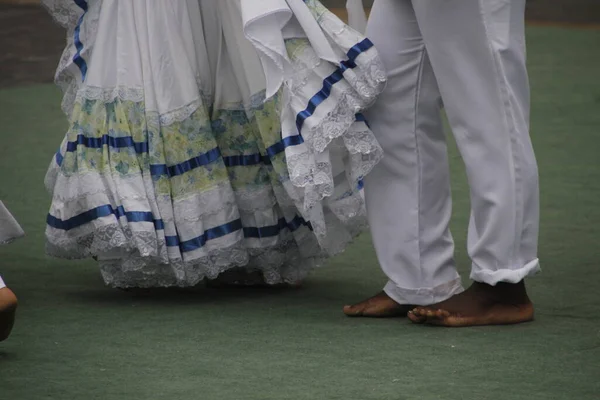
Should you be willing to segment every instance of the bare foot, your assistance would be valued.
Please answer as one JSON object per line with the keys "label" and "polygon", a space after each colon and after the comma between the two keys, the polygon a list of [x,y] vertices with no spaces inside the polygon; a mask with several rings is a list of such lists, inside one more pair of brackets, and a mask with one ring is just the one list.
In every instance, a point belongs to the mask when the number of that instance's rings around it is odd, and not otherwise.
{"label": "bare foot", "polygon": [[353,317],[387,318],[396,317],[405,317],[409,310],[414,306],[398,304],[383,291],[378,294],[355,305],[348,305],[344,307],[343,311],[346,316]]}
{"label": "bare foot", "polygon": [[17,299],[13,292],[9,289],[5,287],[5,288],[0,289],[0,341],[6,340],[9,336],[12,330],[14,323],[16,310],[18,304]]}
{"label": "bare foot", "polygon": [[534,317],[534,306],[527,295],[524,282],[516,284],[500,283],[495,286],[474,282],[469,289],[440,303],[429,306],[415,308],[408,313],[410,320],[415,323],[424,323],[449,327],[461,327],[491,325],[505,325],[522,323],[532,321]]}

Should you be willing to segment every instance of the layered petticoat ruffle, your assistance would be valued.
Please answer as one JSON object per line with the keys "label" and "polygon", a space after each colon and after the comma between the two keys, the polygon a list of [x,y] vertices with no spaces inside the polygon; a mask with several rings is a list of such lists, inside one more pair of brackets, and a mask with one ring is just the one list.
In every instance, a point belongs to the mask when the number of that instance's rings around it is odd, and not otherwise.
{"label": "layered petticoat ruffle", "polygon": [[[373,46],[314,0],[302,4],[341,60],[338,64],[322,58],[309,39],[296,24],[292,30],[278,29],[285,47],[280,82],[270,94],[267,82],[260,91],[254,81],[264,80],[264,73],[244,64],[245,80],[235,68],[254,55],[258,66],[262,50],[257,43],[238,41],[244,21],[242,7],[188,0],[152,4],[157,10],[124,0],[100,0],[92,1],[44,0],[52,15],[68,29],[70,38],[56,76],[65,93],[63,106],[71,125],[45,177],[52,199],[46,233],[48,254],[64,258],[97,257],[106,283],[118,287],[191,286],[238,267],[262,273],[267,284],[300,282],[322,260],[343,250],[366,225],[361,181],[383,155],[361,113],[382,91],[386,76]],[[173,41],[192,41],[176,62],[190,62],[190,73],[170,74],[168,60],[177,49],[155,57],[161,38],[137,38],[142,45],[120,48],[140,52],[143,62],[157,63],[150,81],[145,73],[130,72],[141,84],[131,84],[125,78],[111,86],[99,71],[129,67],[120,60],[107,60],[110,6],[122,19],[143,17],[159,31],[165,13],[159,7],[174,7],[177,13],[197,19],[205,36],[164,23]],[[229,64],[204,64],[204,58],[223,60],[224,53],[229,59]],[[221,23],[209,28],[206,13],[219,16]],[[211,35],[225,38],[216,50]],[[182,99],[176,107],[168,107],[178,95]],[[226,25],[239,20],[239,28]]]}

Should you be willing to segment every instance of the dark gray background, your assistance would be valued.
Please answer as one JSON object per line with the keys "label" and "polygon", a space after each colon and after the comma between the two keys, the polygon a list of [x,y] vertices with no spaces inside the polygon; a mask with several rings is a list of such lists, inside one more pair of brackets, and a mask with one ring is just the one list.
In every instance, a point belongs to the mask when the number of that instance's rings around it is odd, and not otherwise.
{"label": "dark gray background", "polygon": [[[30,4],[37,2],[33,0],[0,0],[0,88],[28,84],[51,82],[60,55],[65,43],[65,32],[53,22],[46,12],[38,5]],[[596,24],[600,28],[600,0],[528,0],[528,16],[530,20],[557,23],[582,24]],[[344,7],[347,0],[323,0],[329,7]],[[28,3],[31,5],[14,5],[15,1]],[[364,0],[367,6],[371,5],[373,0]]]}
{"label": "dark gray background", "polygon": [[[543,21],[556,21],[572,23],[600,23],[600,0],[527,0],[528,18]],[[322,0],[327,5],[333,7],[344,7],[347,0]],[[370,6],[374,0],[363,0],[366,6]]]}

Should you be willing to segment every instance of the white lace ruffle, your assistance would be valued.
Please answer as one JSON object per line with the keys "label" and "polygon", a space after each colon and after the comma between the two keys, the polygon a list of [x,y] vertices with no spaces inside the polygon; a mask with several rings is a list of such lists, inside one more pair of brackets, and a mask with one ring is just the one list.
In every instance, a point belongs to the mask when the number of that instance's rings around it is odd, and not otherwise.
{"label": "white lace ruffle", "polygon": [[98,102],[108,103],[113,102],[116,100],[136,102],[140,103],[145,101],[145,93],[143,87],[108,87],[110,88],[96,87],[87,85],[83,85],[78,92],[76,99],[80,103],[85,100],[100,101]]}
{"label": "white lace ruffle", "polygon": [[[184,287],[196,285],[205,279],[214,280],[225,272],[243,268],[244,272],[258,271],[266,284],[272,285],[284,283],[293,284],[301,282],[315,268],[320,266],[326,258],[341,252],[346,248],[353,238],[366,228],[364,209],[355,198],[349,198],[335,206],[336,214],[343,214],[344,218],[343,223],[329,212],[326,223],[328,228],[323,243],[318,243],[314,235],[306,230],[301,234],[283,234],[275,245],[262,247],[250,247],[247,239],[241,239],[227,247],[217,247],[210,249],[204,257],[192,261],[172,260],[167,264],[153,257],[142,257],[136,252],[117,254],[114,259],[103,258],[99,260],[102,273],[106,283],[114,287],[126,288],[133,287],[164,287],[177,286]],[[329,251],[322,251],[324,242]],[[358,210],[354,215],[348,210]],[[245,279],[245,272],[240,279]],[[239,283],[253,283],[244,281]]]}
{"label": "white lace ruffle", "polygon": [[[72,103],[81,103],[88,100],[106,103],[110,103],[117,100],[129,102],[143,103],[145,100],[145,90],[141,87],[114,87],[104,88],[86,85],[80,85]],[[199,98],[178,108],[160,114],[156,111],[150,110],[145,110],[146,118],[152,119],[153,117],[162,126],[168,126],[188,119],[194,112],[212,102],[212,95],[202,87],[201,83],[198,80],[197,85],[199,94]],[[249,107],[256,106],[256,103],[260,104],[260,100],[253,100],[254,102]],[[264,98],[264,95],[260,94],[259,97]],[[72,104],[70,106],[72,110]]]}
{"label": "white lace ruffle", "polygon": [[[177,249],[167,248],[163,232],[156,232],[152,223],[130,226],[124,217],[117,221],[111,216],[70,231],[68,235],[51,227],[47,227],[47,251],[50,255],[65,258],[77,258],[101,255],[100,262],[102,273],[108,285],[119,287],[193,286],[205,278],[214,279],[223,272],[238,267],[261,271],[267,284],[294,283],[304,278],[324,255],[312,232],[306,229],[293,232],[285,231],[275,238],[255,239],[246,239],[241,235],[228,236],[219,241],[210,241],[195,258],[183,257]],[[268,187],[257,191],[250,190],[238,191],[235,196],[216,194],[224,189],[215,189],[215,194],[203,193],[178,201],[173,207],[178,215],[176,223],[179,229],[185,231],[184,226],[201,224],[216,225],[212,217],[220,218],[221,211],[235,207],[239,208],[242,220],[252,220],[252,214],[270,212],[276,203],[288,218],[295,213],[295,206],[284,206],[276,197],[286,196],[284,191],[273,193]],[[57,207],[67,207],[72,211],[75,204],[90,204],[98,194],[98,189],[88,186],[86,191],[89,195],[83,203],[85,193],[70,193],[55,189],[66,203],[54,202]],[[139,198],[134,194],[125,192],[123,202],[132,204]],[[162,216],[166,227],[173,221],[173,217]],[[118,183],[119,187],[126,190],[130,185],[122,181]],[[347,241],[346,235],[341,232],[336,237]],[[83,178],[84,182],[99,182],[99,179],[89,179]],[[219,201],[224,198],[231,199],[227,204]],[[167,207],[158,199],[159,208]],[[345,244],[341,243],[334,247],[343,249]],[[63,183],[66,188],[71,185]],[[278,218],[274,215],[273,222]]]}
{"label": "white lace ruffle", "polygon": [[[58,24],[67,29],[74,29],[84,11],[80,8],[74,0],[41,0],[41,4],[46,8],[48,12]],[[103,0],[95,0],[99,2]]]}
{"label": "white lace ruffle", "polygon": [[[217,226],[239,216],[246,226],[276,225],[281,217],[275,210],[280,210],[288,220],[294,219],[296,210],[293,202],[282,189],[276,194],[271,186],[233,191],[228,183],[217,186],[209,190],[176,199],[166,196],[154,196],[151,178],[138,173],[127,176],[111,176],[110,171],[102,173],[92,172],[70,176],[59,175],[55,182],[48,182],[52,189],[53,199],[50,214],[67,220],[97,207],[109,204],[115,209],[122,205],[131,210],[150,212],[164,223],[166,229],[187,236],[184,240],[193,239],[197,231],[194,226]],[[135,230],[128,231],[130,225],[124,217],[119,219],[111,215],[66,232],[61,230],[48,227],[47,234],[50,244],[51,255],[63,258],[83,258],[108,252],[113,248],[124,248],[129,251],[137,245],[140,254],[144,256],[155,256],[162,252],[156,249],[162,247],[156,240],[155,224],[149,223],[145,224],[135,223]],[[115,229],[111,234],[94,234],[99,230]],[[120,245],[115,245],[114,237],[121,243],[121,237],[135,239],[131,241],[124,240]],[[181,254],[172,251],[169,257],[182,258]],[[107,193],[107,182],[111,190],[112,195]],[[253,215],[259,214],[258,221]],[[92,241],[87,237],[95,236]]]}
{"label": "white lace ruffle", "polygon": [[[305,215],[311,214],[310,209],[334,194],[334,170],[331,158],[348,156],[348,161],[345,166],[353,185],[358,185],[358,181],[368,174],[383,156],[383,151],[372,132],[365,123],[356,121],[356,115],[370,106],[385,86],[386,76],[383,66],[376,52],[366,53],[361,65],[354,70],[348,69],[344,74],[345,80],[337,83],[336,92],[331,94],[331,98],[319,105],[322,116],[311,117],[301,131],[305,146],[291,149],[285,152],[290,178],[294,186],[303,190],[302,199]],[[320,75],[329,70],[308,46],[293,54],[295,72],[285,82],[283,87],[285,103],[282,118],[290,119],[287,123],[283,120],[284,137],[296,134],[296,127],[294,119],[311,98],[307,96],[307,87],[313,88],[308,93],[316,93],[315,82],[320,86],[323,79]],[[286,132],[285,127],[292,130]],[[322,109],[328,110],[323,114]],[[299,148],[305,149],[299,152]]]}
{"label": "white lace ruffle", "polygon": [[[167,264],[152,263],[153,260],[142,259],[135,255],[117,260],[99,260],[101,271],[105,281],[109,286],[122,288],[139,287],[145,288],[178,286],[183,287],[194,286],[206,279],[214,280],[228,271],[234,272],[241,267],[246,272],[256,271],[261,273],[263,282],[270,285],[286,283],[293,284],[301,282],[313,269],[321,264],[324,256],[316,255],[309,257],[299,247],[308,247],[309,243],[299,243],[290,239],[271,247],[259,249],[249,249],[242,243],[235,244],[228,248],[216,249],[205,258],[196,261],[192,263],[176,262]],[[230,282],[251,284],[252,282],[235,282]],[[243,279],[245,274],[241,274]]]}
{"label": "white lace ruffle", "polygon": [[[86,58],[93,52],[94,44],[97,36],[99,19],[103,0],[96,0],[92,2],[87,2],[89,8],[85,11],[72,0],[41,0],[42,4],[57,23],[66,29],[67,33],[66,39],[67,43],[60,60],[54,78],[56,85],[63,91],[63,99],[61,105],[63,112],[70,117],[82,83],[81,72],[74,62],[74,57],[77,52],[75,44],[75,29],[79,26],[79,36],[85,39],[80,53],[81,57]],[[85,14],[85,18],[81,17]]]}
{"label": "white lace ruffle", "polygon": [[[108,178],[97,172],[90,172],[67,177],[61,174],[57,180],[48,181],[49,186],[52,190],[53,204],[51,212],[55,215],[60,213],[64,219],[68,219],[88,210],[90,204],[104,204],[108,199],[106,195],[106,180],[111,179],[111,183],[119,197],[120,203],[131,204],[137,204],[137,208],[151,208],[151,206],[139,204],[146,202],[148,198],[147,190],[153,190],[152,184],[147,177],[139,173],[135,173],[128,176],[112,176]],[[229,183],[215,186],[210,190],[173,200],[170,196],[156,197],[156,207],[161,210],[166,210],[172,207],[178,210],[178,221],[197,222],[237,206],[240,211],[248,213],[261,212],[273,209],[277,204],[281,210],[295,209],[295,204],[283,187],[264,186],[258,189],[249,188],[232,191]],[[163,213],[160,218],[165,222],[172,222],[176,218],[172,215]],[[103,173],[110,174],[109,170]]]}

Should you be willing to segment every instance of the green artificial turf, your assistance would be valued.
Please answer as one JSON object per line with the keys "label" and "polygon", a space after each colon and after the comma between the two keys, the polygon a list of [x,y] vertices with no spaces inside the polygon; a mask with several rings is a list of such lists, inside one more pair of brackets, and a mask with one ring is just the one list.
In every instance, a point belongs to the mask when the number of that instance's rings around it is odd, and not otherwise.
{"label": "green artificial turf", "polygon": [[[533,90],[532,133],[540,167],[542,191],[542,216],[540,246],[543,274],[530,281],[530,290],[537,307],[537,321],[528,325],[450,330],[412,325],[404,320],[346,319],[341,313],[342,304],[374,294],[384,283],[367,234],[345,253],[314,274],[302,289],[285,291],[193,289],[130,293],[106,289],[93,262],[52,260],[44,257],[43,234],[49,199],[42,184],[46,168],[65,131],[65,120],[59,109],[60,95],[54,87],[46,85],[0,91],[0,197],[23,225],[29,236],[0,250],[0,273],[20,297],[21,305],[13,337],[0,345],[0,400],[61,399],[138,400],[237,399],[276,400],[499,399],[600,399],[600,143],[600,32],[531,26],[528,32],[531,79]],[[455,215],[453,226],[461,270],[468,278],[468,260],[465,249],[468,194],[460,157],[451,145]]]}

